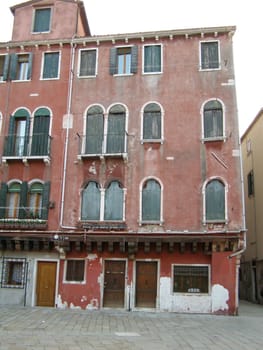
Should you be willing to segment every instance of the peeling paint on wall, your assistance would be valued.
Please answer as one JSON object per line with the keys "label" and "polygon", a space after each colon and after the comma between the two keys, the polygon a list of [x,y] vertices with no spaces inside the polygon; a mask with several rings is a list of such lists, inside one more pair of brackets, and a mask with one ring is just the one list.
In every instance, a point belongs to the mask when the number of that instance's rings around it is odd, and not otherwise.
{"label": "peeling paint on wall", "polygon": [[175,312],[188,313],[211,313],[211,295],[205,295],[195,294],[197,295],[189,294],[176,294],[172,292],[172,279],[169,277],[160,277],[160,310],[163,311]]}
{"label": "peeling paint on wall", "polygon": [[99,308],[99,304],[98,299],[94,298],[90,300],[90,302],[86,307],[87,310],[97,310]]}
{"label": "peeling paint on wall", "polygon": [[97,171],[96,173],[96,165],[94,161],[91,166],[89,168],[89,173],[94,174],[92,175],[96,175]]}
{"label": "peeling paint on wall", "polygon": [[229,307],[228,306],[227,302],[229,299],[229,291],[225,288],[222,286],[218,284],[214,284],[212,288],[212,312],[216,312],[221,311],[228,310]]}
{"label": "peeling paint on wall", "polygon": [[62,300],[61,295],[58,295],[57,298],[57,303],[56,301],[57,307],[57,308],[64,309],[68,308],[68,304],[65,300],[65,302],[62,302]]}
{"label": "peeling paint on wall", "polygon": [[88,254],[87,257],[88,260],[96,260],[98,258],[97,254]]}
{"label": "peeling paint on wall", "polygon": [[73,302],[72,304],[71,302],[69,307],[71,308],[69,309],[81,309],[81,307],[79,306],[74,306]]}

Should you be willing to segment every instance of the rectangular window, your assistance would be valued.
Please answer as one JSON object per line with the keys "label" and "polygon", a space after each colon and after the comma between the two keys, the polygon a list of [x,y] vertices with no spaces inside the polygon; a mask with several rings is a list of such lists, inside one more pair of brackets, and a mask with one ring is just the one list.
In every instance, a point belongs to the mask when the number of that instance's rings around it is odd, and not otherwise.
{"label": "rectangular window", "polygon": [[5,75],[5,63],[7,55],[0,55],[0,82],[6,80],[4,77]]}
{"label": "rectangular window", "polygon": [[205,265],[173,265],[173,293],[209,293],[209,266]]}
{"label": "rectangular window", "polygon": [[161,45],[147,45],[145,46],[144,47],[144,73],[161,73],[162,71],[162,49]]}
{"label": "rectangular window", "polygon": [[4,258],[3,261],[2,277],[1,282],[1,287],[4,288],[24,288],[25,282],[26,261],[27,260],[23,259]]}
{"label": "rectangular window", "polygon": [[59,52],[47,52],[49,53],[44,53],[44,58],[42,75],[42,79],[57,79],[59,76],[59,60],[60,56]]}
{"label": "rectangular window", "polygon": [[33,32],[35,33],[48,32],[50,31],[51,15],[51,8],[44,8],[40,9],[36,9],[34,13],[34,17]]}
{"label": "rectangular window", "polygon": [[115,47],[111,48],[110,53],[110,74],[113,75],[126,75],[133,74],[137,73],[138,59],[138,46],[131,46],[129,47]]}
{"label": "rectangular window", "polygon": [[84,281],[85,261],[86,260],[67,260],[66,263],[66,269],[65,280],[68,282],[82,282]]}
{"label": "rectangular window", "polygon": [[131,72],[131,48],[129,47],[126,47],[122,48],[118,48],[117,51],[117,74],[130,74]]}
{"label": "rectangular window", "polygon": [[81,50],[80,53],[79,77],[87,77],[96,76],[97,72],[97,51],[96,49],[92,49],[90,50]]}
{"label": "rectangular window", "polygon": [[251,170],[247,176],[248,190],[248,196],[253,196],[254,194],[254,179],[253,170]]}
{"label": "rectangular window", "polygon": [[201,42],[201,69],[219,69],[219,43],[216,41],[212,42]]}

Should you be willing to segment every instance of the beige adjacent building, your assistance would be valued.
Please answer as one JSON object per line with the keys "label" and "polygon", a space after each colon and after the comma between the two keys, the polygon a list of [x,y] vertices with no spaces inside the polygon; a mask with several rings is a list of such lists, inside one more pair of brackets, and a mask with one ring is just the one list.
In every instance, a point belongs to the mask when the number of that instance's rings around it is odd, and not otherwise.
{"label": "beige adjacent building", "polygon": [[246,218],[247,234],[247,247],[245,253],[243,254],[240,272],[240,298],[263,304],[263,180],[263,107],[257,115],[242,137],[241,142],[243,162],[244,185],[245,195]]}

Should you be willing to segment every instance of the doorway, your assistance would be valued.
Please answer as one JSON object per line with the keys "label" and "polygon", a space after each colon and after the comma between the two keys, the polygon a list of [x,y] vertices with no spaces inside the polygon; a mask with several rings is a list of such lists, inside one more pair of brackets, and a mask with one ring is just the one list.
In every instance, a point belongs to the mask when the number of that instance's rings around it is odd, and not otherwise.
{"label": "doorway", "polygon": [[37,282],[36,297],[37,295],[36,305],[38,306],[53,307],[55,304],[55,298],[56,280],[57,262],[53,262],[39,261],[37,267]]}
{"label": "doorway", "polygon": [[125,290],[125,279],[126,261],[116,260],[104,260],[104,280],[103,303],[103,307],[124,308]]}
{"label": "doorway", "polygon": [[152,308],[156,308],[157,288],[157,261],[152,262],[140,261],[136,261],[136,277],[135,300],[135,307]]}

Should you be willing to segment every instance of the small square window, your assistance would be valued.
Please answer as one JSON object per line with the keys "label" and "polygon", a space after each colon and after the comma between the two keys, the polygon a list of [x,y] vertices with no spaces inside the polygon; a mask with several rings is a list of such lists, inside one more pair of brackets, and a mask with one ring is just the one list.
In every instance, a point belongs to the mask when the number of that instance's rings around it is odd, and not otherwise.
{"label": "small square window", "polygon": [[81,50],[80,53],[80,57],[79,76],[82,77],[88,77],[95,76],[97,72],[97,51],[96,49],[92,49],[90,50]]}
{"label": "small square window", "polygon": [[203,293],[208,294],[209,290],[209,267],[202,265],[174,265],[173,268],[173,293]]}
{"label": "small square window", "polygon": [[85,260],[79,260],[75,259],[77,260],[67,260],[66,263],[66,269],[65,280],[68,282],[83,282],[84,280]]}
{"label": "small square window", "polygon": [[25,280],[25,276],[26,260],[24,259],[20,259],[4,258],[3,261],[3,265],[1,285],[2,288],[24,288]]}
{"label": "small square window", "polygon": [[49,32],[50,30],[51,8],[43,8],[41,9],[36,9],[34,13],[34,20],[33,31],[34,33]]}
{"label": "small square window", "polygon": [[59,76],[59,59],[60,55],[59,52],[49,52],[44,54],[44,60],[43,65],[42,78],[45,79],[57,79]]}
{"label": "small square window", "polygon": [[201,68],[202,70],[211,69],[219,69],[219,44],[216,40],[215,42],[202,42],[201,45]]}

